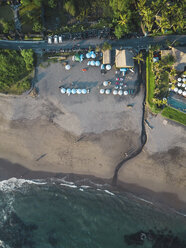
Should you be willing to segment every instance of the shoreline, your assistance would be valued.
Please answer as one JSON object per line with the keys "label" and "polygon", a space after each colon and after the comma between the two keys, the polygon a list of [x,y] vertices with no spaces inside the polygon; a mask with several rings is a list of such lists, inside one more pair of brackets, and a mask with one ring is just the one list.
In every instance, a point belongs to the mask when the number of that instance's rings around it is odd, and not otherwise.
{"label": "shoreline", "polygon": [[111,191],[119,193],[126,193],[138,200],[142,201],[148,204],[152,204],[154,207],[163,208],[170,210],[179,215],[185,216],[186,212],[186,202],[180,200],[175,193],[161,192],[156,192],[144,187],[138,185],[134,183],[128,183],[118,180],[118,185],[112,187],[112,179],[106,179],[97,177],[93,175],[88,175],[68,173],[59,173],[43,171],[36,171],[30,170],[22,165],[17,163],[13,163],[5,159],[0,158],[0,182],[12,178],[29,180],[40,179],[47,179],[52,178],[57,179],[61,179],[65,177],[65,180],[69,181],[73,181],[75,183],[80,184],[80,180],[85,184],[91,184],[96,186],[96,184],[109,187]]}

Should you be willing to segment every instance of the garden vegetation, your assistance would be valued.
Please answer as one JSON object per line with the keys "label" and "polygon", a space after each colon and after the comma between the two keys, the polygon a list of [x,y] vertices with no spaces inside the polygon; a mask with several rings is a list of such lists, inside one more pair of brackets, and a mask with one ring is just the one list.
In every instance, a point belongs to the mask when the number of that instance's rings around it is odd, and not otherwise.
{"label": "garden vegetation", "polygon": [[[20,15],[22,24],[32,25],[32,32],[51,31],[56,32],[71,31],[71,27],[74,27],[75,31],[85,30],[87,28],[102,28],[106,26],[114,29],[115,37],[120,38],[127,34],[137,32],[143,31],[144,34],[148,33],[154,35],[168,33],[182,33],[184,28],[184,1],[176,0],[177,1],[163,0],[153,0],[155,1],[142,0],[77,0],[21,0]],[[48,20],[53,20],[53,25],[47,25]]]}
{"label": "garden vegetation", "polygon": [[22,50],[21,52],[13,50],[0,49],[0,92],[3,93],[7,93],[20,94],[29,89],[30,87],[30,74],[33,69],[33,65],[34,61],[33,51],[30,49],[26,50]]}

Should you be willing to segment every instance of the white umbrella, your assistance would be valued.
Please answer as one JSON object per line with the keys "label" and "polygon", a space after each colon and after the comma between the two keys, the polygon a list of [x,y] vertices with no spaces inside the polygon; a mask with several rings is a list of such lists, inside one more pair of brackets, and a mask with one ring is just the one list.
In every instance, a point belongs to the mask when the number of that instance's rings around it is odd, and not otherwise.
{"label": "white umbrella", "polygon": [[89,60],[87,63],[88,67],[89,66],[91,62]]}
{"label": "white umbrella", "polygon": [[86,55],[86,59],[87,57],[88,59],[91,57],[90,53],[87,53]]}
{"label": "white umbrella", "polygon": [[66,89],[65,88],[61,88],[61,93],[64,94],[66,93]]}
{"label": "white umbrella", "polygon": [[96,54],[94,53],[92,53],[91,56],[91,58],[95,59],[96,58]]}
{"label": "white umbrella", "polygon": [[178,78],[178,82],[182,81],[182,79],[180,78]]}
{"label": "white umbrella", "polygon": [[179,87],[182,85],[180,82],[176,85]]}
{"label": "white umbrella", "polygon": [[95,61],[91,61],[90,65],[93,66],[95,66]]}
{"label": "white umbrella", "polygon": [[183,93],[183,96],[186,96],[186,91],[183,91],[182,95]]}
{"label": "white umbrella", "polygon": [[70,65],[66,65],[65,68],[66,70],[70,70],[71,66],[70,68]]}
{"label": "white umbrella", "polygon": [[183,82],[182,87],[184,87],[185,89],[186,85],[185,82],[184,84]]}
{"label": "white umbrella", "polygon": [[105,90],[104,89],[100,89],[100,94],[104,94]]}
{"label": "white umbrella", "polygon": [[186,91],[186,86],[185,89]]}
{"label": "white umbrella", "polygon": [[96,63],[96,66],[100,66],[100,61],[96,61],[95,65]]}
{"label": "white umbrella", "polygon": [[182,81],[185,82],[186,82],[186,78],[183,78]]}
{"label": "white umbrella", "polygon": [[180,89],[178,90],[178,94],[182,94],[183,91]]}
{"label": "white umbrella", "polygon": [[124,91],[124,95],[128,95],[128,91]]}
{"label": "white umbrella", "polygon": [[81,94],[82,92],[82,90],[81,89],[77,89],[77,94]]}
{"label": "white umbrella", "polygon": [[118,93],[118,95],[121,95],[119,96],[123,95],[123,91],[121,90],[119,90]]}
{"label": "white umbrella", "polygon": [[106,65],[106,70],[110,70],[111,69],[111,65]]}
{"label": "white umbrella", "polygon": [[66,91],[67,94],[71,94],[72,93],[71,89],[68,88]]}
{"label": "white umbrella", "polygon": [[108,81],[104,81],[103,84],[104,86],[108,86]]}
{"label": "white umbrella", "polygon": [[178,88],[174,88],[174,92],[178,92]]}
{"label": "white umbrella", "polygon": [[110,90],[108,89],[107,88],[105,92],[107,95],[110,94]]}
{"label": "white umbrella", "polygon": [[82,89],[82,94],[87,94],[87,90],[86,89]]}
{"label": "white umbrella", "polygon": [[72,90],[72,94],[76,94],[77,92],[77,90],[73,88]]}
{"label": "white umbrella", "polygon": [[117,89],[116,91],[115,89],[113,92],[113,95],[117,95],[118,93]]}

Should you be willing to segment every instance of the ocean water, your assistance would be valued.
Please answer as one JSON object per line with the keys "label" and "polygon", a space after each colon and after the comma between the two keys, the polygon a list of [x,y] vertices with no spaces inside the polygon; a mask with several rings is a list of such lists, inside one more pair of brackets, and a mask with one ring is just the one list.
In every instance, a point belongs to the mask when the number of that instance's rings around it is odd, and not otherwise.
{"label": "ocean water", "polygon": [[144,201],[126,193],[112,192],[108,187],[99,185],[82,185],[82,183],[77,185],[72,182],[68,182],[63,179],[38,180],[32,181],[12,178],[8,180],[0,182],[0,248],[86,248],[125,248],[129,247],[164,248],[186,248],[186,217],[177,214],[169,210],[155,206],[154,203]]}

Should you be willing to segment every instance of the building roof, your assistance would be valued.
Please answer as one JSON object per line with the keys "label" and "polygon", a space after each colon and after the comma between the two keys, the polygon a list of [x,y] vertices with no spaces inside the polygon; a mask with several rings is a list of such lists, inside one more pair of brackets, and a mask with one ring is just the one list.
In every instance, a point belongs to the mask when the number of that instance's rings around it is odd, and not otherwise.
{"label": "building roof", "polygon": [[131,51],[127,50],[117,50],[116,48],[116,56],[115,58],[116,68],[127,68],[132,67],[134,66],[133,53]]}
{"label": "building roof", "polygon": [[104,51],[103,52],[103,64],[110,64],[111,62],[111,51],[110,50],[106,50]]}
{"label": "building roof", "polygon": [[162,56],[165,56],[170,54],[174,56],[176,60],[176,62],[174,64],[175,69],[179,71],[184,71],[184,69],[186,66],[186,47],[175,47],[177,48],[173,48],[170,50],[162,50],[161,53]]}

